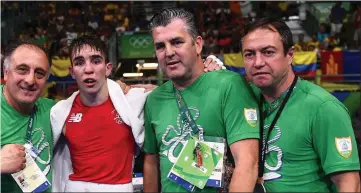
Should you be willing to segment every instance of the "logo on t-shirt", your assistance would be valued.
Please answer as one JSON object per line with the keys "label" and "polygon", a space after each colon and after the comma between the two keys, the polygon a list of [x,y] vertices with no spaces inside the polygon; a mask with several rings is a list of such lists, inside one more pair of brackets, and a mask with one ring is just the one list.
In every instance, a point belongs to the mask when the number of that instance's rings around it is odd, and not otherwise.
{"label": "logo on t-shirt", "polygon": [[[280,127],[276,125],[275,124],[274,130],[271,132],[274,133],[270,137],[267,142],[268,146],[266,153],[266,160],[264,166],[266,169],[264,172],[263,179],[266,181],[272,180],[276,180],[282,178],[281,171],[283,164],[283,156],[284,154],[282,150],[276,143],[276,142],[280,140],[282,136],[282,131]],[[270,125],[265,125],[263,130],[269,130]]]}
{"label": "logo on t-shirt", "polygon": [[[183,148],[183,147],[186,143],[186,139],[191,136],[192,130],[190,124],[186,124],[183,120],[182,122],[182,117],[180,113],[179,113],[177,117],[177,124],[175,125],[168,125],[165,132],[162,136],[162,142],[166,147],[166,149],[160,153],[168,157],[168,160],[173,163],[175,163],[178,158],[179,154],[179,150]],[[192,113],[194,121],[197,121],[200,115],[200,110],[195,107],[188,107],[190,112],[195,112],[193,113]],[[198,132],[203,133],[203,128],[201,125],[197,125],[200,131]]]}
{"label": "logo on t-shirt", "polygon": [[349,158],[351,156],[352,152],[352,146],[351,137],[349,136],[350,137],[338,138],[336,136],[335,141],[336,147],[340,155],[345,158]]}
{"label": "logo on t-shirt", "polygon": [[257,110],[255,109],[250,109],[244,108],[244,115],[247,122],[247,123],[253,127],[255,127],[257,123]]}
{"label": "logo on t-shirt", "polygon": [[36,162],[40,168],[42,168],[43,173],[46,175],[50,172],[51,168],[50,161],[51,163],[51,150],[49,142],[47,141],[47,137],[45,131],[44,133],[44,128],[35,128],[32,132],[33,145],[37,150],[39,154],[35,159]]}
{"label": "logo on t-shirt", "polygon": [[111,114],[115,114],[115,117],[113,118],[117,124],[123,124],[123,121],[121,117],[115,109],[111,112]]}
{"label": "logo on t-shirt", "polygon": [[82,113],[72,113],[68,121],[69,122],[80,122],[82,118],[83,114],[82,116]]}

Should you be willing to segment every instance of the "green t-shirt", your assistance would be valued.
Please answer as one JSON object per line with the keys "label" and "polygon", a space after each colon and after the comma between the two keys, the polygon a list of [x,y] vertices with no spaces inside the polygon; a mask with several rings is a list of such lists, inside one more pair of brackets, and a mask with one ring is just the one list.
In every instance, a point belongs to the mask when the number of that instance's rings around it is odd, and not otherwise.
{"label": "green t-shirt", "polygon": [[[204,128],[204,136],[214,136],[226,138],[228,145],[243,139],[251,138],[255,138],[259,139],[259,127],[258,122],[254,123],[245,119],[244,114],[247,109],[257,109],[257,104],[249,91],[248,83],[238,74],[228,71],[214,71],[216,72],[203,73],[198,79],[185,89],[181,91],[182,96],[199,128]],[[148,96],[145,108],[145,136],[144,151],[147,153],[159,154],[162,192],[185,192],[187,190],[167,178],[168,173],[175,162],[183,145],[185,136],[190,135],[190,130],[185,130],[180,120],[180,113],[178,108],[173,90],[173,83],[169,81],[156,89]],[[215,192],[214,188],[204,188],[202,192]]]}
{"label": "green t-shirt", "polygon": [[[347,110],[342,103],[325,90],[320,87],[305,80],[299,79],[281,115],[271,133],[268,143],[269,144],[264,171],[264,175],[265,185],[267,192],[332,192],[334,186],[328,175],[335,172],[350,170],[360,170],[360,165],[356,143],[349,115]],[[266,133],[279,108],[277,108],[266,115],[265,123]],[[269,109],[270,106],[275,104],[278,99],[273,102],[265,102],[262,109]],[[257,96],[260,97],[260,90],[252,86]],[[284,98],[284,92],[280,99]],[[352,147],[352,151],[348,150]]]}
{"label": "green t-shirt", "polygon": [[[34,120],[32,135],[32,141],[33,145],[37,148],[40,153],[39,158],[35,160],[40,168],[46,175],[50,183],[52,182],[52,167],[53,143],[53,139],[51,126],[50,119],[50,110],[55,103],[55,101],[49,99],[43,98],[39,98],[36,102],[37,110],[35,115]],[[21,114],[12,107],[10,106],[1,92],[1,148],[7,144],[24,144],[26,135],[29,118],[29,116],[25,116]],[[2,192],[21,192],[21,190],[18,186],[15,181],[10,174],[1,174],[1,188]],[[51,192],[51,186],[47,191],[47,192]]]}

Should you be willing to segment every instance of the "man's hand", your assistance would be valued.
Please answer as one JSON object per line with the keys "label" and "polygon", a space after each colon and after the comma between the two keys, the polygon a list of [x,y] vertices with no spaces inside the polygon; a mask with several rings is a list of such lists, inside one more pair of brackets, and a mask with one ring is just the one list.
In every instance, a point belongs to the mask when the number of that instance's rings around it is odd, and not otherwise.
{"label": "man's hand", "polygon": [[129,86],[132,88],[143,88],[145,89],[144,93],[145,92],[151,91],[157,88],[158,87],[157,85],[149,84],[136,84]]}
{"label": "man's hand", "polygon": [[157,85],[149,84],[135,84],[130,86],[126,84],[119,80],[115,81],[119,84],[122,89],[124,94],[126,95],[132,87],[133,88],[143,88],[146,90],[143,92],[147,92],[153,90],[158,87]]}
{"label": "man's hand", "polygon": [[6,173],[10,174],[18,172],[23,169],[24,169],[26,165],[25,162],[26,162],[25,155],[25,149],[22,145],[18,144],[9,144],[4,146],[1,150],[1,174]]}
{"label": "man's hand", "polygon": [[213,55],[208,56],[207,58],[204,62],[205,68],[204,67],[204,72],[208,72],[212,71],[217,70],[225,69],[223,65],[223,62],[218,59],[218,58]]}
{"label": "man's hand", "polygon": [[131,88],[131,87],[119,80],[117,80],[116,83],[118,83],[123,91],[124,94],[127,94],[128,92]]}

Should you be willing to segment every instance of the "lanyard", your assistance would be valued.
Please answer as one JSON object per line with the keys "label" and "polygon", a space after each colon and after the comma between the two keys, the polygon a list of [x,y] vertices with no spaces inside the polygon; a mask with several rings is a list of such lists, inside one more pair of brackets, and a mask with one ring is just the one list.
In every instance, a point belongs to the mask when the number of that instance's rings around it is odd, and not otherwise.
{"label": "lanyard", "polygon": [[261,93],[260,107],[259,105],[260,115],[260,138],[261,136],[259,147],[259,155],[260,153],[259,160],[260,165],[259,169],[258,176],[261,177],[263,176],[265,160],[265,156],[268,146],[267,142],[270,136],[271,132],[274,127],[284,108],[297,82],[298,78],[296,75],[284,99],[281,104],[277,113],[272,121],[267,134],[266,136],[264,126],[264,121],[265,117],[263,111],[264,96]]}
{"label": "lanyard", "polygon": [[199,134],[197,133],[200,132],[200,136],[201,138],[202,134],[199,129],[190,112],[179,90],[177,89],[173,86],[173,90],[176,98],[178,108],[179,108],[180,113],[183,124],[185,128],[186,129],[182,129],[181,132],[186,130],[187,128],[191,128],[192,132],[192,136],[193,135]]}
{"label": "lanyard", "polygon": [[31,143],[32,133],[33,127],[35,114],[36,110],[36,106],[35,105],[34,110],[31,114],[28,121],[27,131],[26,133],[25,142],[31,144],[32,142]]}

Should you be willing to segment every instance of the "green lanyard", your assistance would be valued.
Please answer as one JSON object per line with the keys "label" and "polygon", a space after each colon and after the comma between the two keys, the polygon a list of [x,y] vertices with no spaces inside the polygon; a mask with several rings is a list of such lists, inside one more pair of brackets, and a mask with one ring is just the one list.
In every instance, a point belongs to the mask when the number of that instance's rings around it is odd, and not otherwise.
{"label": "green lanyard", "polygon": [[[202,141],[203,137],[202,139],[203,134],[202,131],[199,129],[190,112],[180,92],[180,91],[173,86],[173,89],[178,107],[180,112],[182,123],[183,123],[185,127],[185,131],[188,127],[189,128],[192,130],[192,135],[197,135],[199,132],[200,134],[199,136]],[[181,131],[182,133],[182,130]]]}
{"label": "green lanyard", "polygon": [[34,110],[31,114],[29,118],[28,123],[26,135],[25,140],[26,143],[32,144],[32,133],[34,121],[35,114],[36,110],[36,106],[35,105]]}

